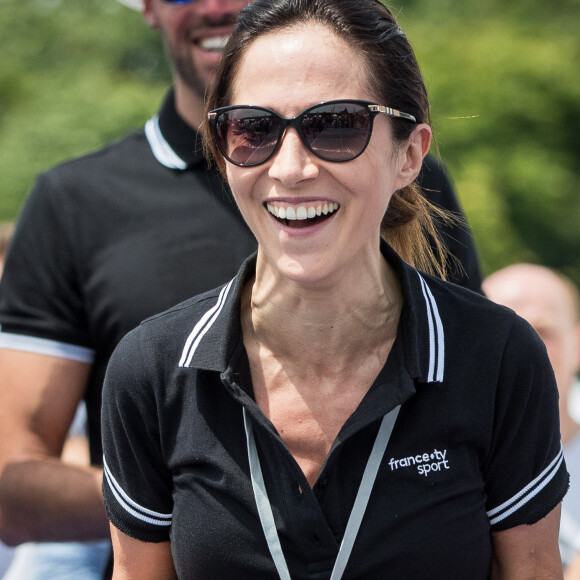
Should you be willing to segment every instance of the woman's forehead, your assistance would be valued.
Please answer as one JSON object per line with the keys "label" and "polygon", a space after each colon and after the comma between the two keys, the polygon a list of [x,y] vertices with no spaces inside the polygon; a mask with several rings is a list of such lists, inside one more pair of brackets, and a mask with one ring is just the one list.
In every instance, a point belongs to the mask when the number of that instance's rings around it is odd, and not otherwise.
{"label": "woman's forehead", "polygon": [[233,81],[232,92],[232,102],[238,102],[259,99],[286,97],[310,96],[314,102],[338,98],[369,98],[365,80],[365,63],[361,53],[327,26],[316,22],[306,22],[273,31],[254,40],[243,56]]}

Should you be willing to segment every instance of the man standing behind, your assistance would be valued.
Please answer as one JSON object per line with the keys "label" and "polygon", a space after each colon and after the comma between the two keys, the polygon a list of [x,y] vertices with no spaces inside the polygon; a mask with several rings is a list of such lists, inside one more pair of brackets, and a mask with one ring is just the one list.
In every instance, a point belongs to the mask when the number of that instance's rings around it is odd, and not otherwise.
{"label": "man standing behind", "polygon": [[564,564],[568,564],[575,558],[576,575],[572,575],[572,563],[566,571],[565,579],[580,578],[580,479],[580,426],[569,412],[570,395],[580,368],[580,299],[577,289],[570,280],[543,266],[528,264],[515,264],[495,272],[483,281],[483,290],[490,299],[512,309],[531,324],[544,341],[555,375],[560,397],[560,419],[562,440],[566,462],[570,475],[571,487],[562,504],[560,544]]}
{"label": "man standing behind", "polygon": [[[142,0],[123,0],[141,9],[148,24],[161,33],[173,76],[173,86],[160,111],[140,130],[93,154],[67,162],[40,175],[20,217],[6,265],[0,291],[0,539],[14,545],[29,541],[97,540],[109,536],[101,491],[102,482],[100,427],[101,388],[108,359],[120,339],[140,321],[187,298],[228,281],[257,245],[215,169],[206,165],[197,131],[204,115],[203,97],[240,9],[249,0]],[[86,399],[92,468],[66,465],[58,458],[78,404]],[[450,278],[478,290],[480,285],[479,268],[471,237],[465,229],[450,225],[442,233],[467,274],[455,270]],[[423,173],[423,185],[435,202],[453,211],[461,211],[441,167],[431,158]]]}
{"label": "man standing behind", "polygon": [[58,458],[79,402],[86,398],[92,464],[97,467],[102,461],[100,438],[100,396],[107,360],[121,337],[146,317],[228,280],[256,246],[254,238],[237,212],[215,170],[208,170],[196,131],[203,117],[203,96],[237,16],[248,0],[203,0],[181,3],[146,0],[143,10],[147,22],[161,32],[173,69],[174,86],[159,112],[141,131],[132,133],[119,142],[80,159],[69,161],[39,176],[19,220],[5,266],[0,295],[0,538],[12,545],[28,541],[93,540],[109,536],[101,490],[102,470],[98,467],[83,468],[64,464]]}

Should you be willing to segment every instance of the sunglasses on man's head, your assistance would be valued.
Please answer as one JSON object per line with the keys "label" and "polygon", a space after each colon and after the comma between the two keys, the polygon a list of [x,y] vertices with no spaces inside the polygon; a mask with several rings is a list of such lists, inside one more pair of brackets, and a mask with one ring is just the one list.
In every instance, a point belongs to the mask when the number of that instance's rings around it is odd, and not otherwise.
{"label": "sunglasses on man's head", "polygon": [[310,107],[294,118],[285,118],[267,108],[249,105],[240,105],[218,108],[208,113],[208,119],[220,150],[227,160],[236,166],[249,167],[259,165],[269,160],[277,150],[287,127],[294,127],[305,146],[316,156],[326,161],[343,162],[352,160],[362,154],[370,141],[374,117],[379,114],[383,114],[408,120],[417,123],[414,116],[391,108],[360,100],[337,100],[324,102]]}

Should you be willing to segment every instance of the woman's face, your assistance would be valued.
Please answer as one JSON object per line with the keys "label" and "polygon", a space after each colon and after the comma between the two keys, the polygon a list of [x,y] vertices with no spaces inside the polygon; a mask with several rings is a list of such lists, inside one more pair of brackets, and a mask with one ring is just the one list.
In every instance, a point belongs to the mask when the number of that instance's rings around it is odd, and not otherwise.
{"label": "woman's face", "polygon": [[[227,177],[240,210],[259,243],[259,259],[277,275],[308,283],[333,280],[344,275],[347,267],[372,267],[379,255],[380,224],[393,193],[412,181],[404,170],[406,157],[404,147],[395,148],[392,141],[389,120],[384,114],[375,118],[371,140],[363,154],[351,161],[340,163],[321,160],[307,149],[294,129],[287,129],[277,153],[264,164],[254,167],[240,167],[227,163]],[[252,43],[243,58],[233,84],[232,105],[252,104],[270,108],[284,117],[294,117],[310,106],[320,102],[339,99],[359,99],[377,102],[376,96],[370,94],[365,82],[365,69],[361,55],[326,27],[319,24],[303,24],[266,35]],[[272,214],[311,214],[320,207],[324,211],[320,217],[302,220],[281,219]]]}

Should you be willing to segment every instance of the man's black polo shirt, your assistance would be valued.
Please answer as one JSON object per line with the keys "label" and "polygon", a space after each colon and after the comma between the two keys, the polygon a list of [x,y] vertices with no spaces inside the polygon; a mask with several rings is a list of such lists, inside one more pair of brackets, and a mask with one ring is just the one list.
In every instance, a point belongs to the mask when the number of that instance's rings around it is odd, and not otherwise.
{"label": "man's black polo shirt", "polygon": [[202,153],[200,136],[178,116],[170,92],[159,114],[148,121],[144,130],[134,131],[121,140],[98,151],[62,164],[40,175],[21,215],[8,255],[0,287],[0,347],[26,351],[92,363],[86,395],[92,463],[100,466],[102,458],[100,427],[101,390],[109,357],[122,337],[143,320],[197,294],[207,291],[231,279],[245,259],[256,250],[255,238],[241,217],[231,195],[215,169],[209,167]]}
{"label": "man's black polo shirt", "polygon": [[380,375],[338,436],[312,490],[274,428],[253,401],[249,367],[241,337],[238,302],[244,281],[253,274],[255,263],[250,259],[230,284],[190,300],[143,323],[123,340],[112,358],[105,385],[103,423],[105,462],[104,496],[108,516],[120,530],[143,541],[171,541],[178,577],[265,580],[277,577],[260,523],[250,479],[242,410],[245,406],[252,420],[265,481],[281,543],[293,579],[328,579],[332,569],[363,471],[382,417],[398,404],[402,403],[344,578],[357,579],[398,578],[488,578],[491,552],[490,532],[540,520],[560,502],[569,484],[559,439],[557,389],[543,344],[528,324],[511,312],[469,291],[416,272],[383,243],[383,252],[398,274],[405,298],[396,342]]}

